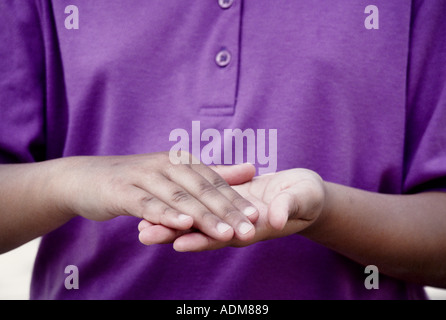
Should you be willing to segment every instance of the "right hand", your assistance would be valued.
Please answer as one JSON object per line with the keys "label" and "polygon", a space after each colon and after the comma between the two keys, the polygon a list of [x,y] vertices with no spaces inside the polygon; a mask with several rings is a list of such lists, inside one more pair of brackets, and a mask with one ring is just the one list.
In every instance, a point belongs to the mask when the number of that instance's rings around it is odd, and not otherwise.
{"label": "right hand", "polygon": [[[62,202],[61,207],[63,211],[73,215],[79,215],[91,220],[102,221],[121,215],[130,215],[177,230],[187,230],[193,227],[217,240],[228,241],[234,237],[244,241],[252,239],[256,233],[252,223],[258,219],[258,210],[248,201],[242,197],[219,175],[215,171],[203,164],[172,164],[169,160],[169,152],[124,156],[87,156],[64,158],[66,164],[62,174],[57,177],[56,191]],[[251,180],[255,174],[255,168],[249,164],[224,166],[228,176],[241,183]]]}

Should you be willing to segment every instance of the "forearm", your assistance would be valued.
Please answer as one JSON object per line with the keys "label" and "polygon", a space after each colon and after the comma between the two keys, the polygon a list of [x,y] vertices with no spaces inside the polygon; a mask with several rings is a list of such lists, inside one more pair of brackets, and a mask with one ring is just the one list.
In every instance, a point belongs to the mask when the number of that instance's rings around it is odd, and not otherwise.
{"label": "forearm", "polygon": [[327,196],[325,209],[318,220],[301,234],[334,250],[364,265],[373,264],[377,266],[382,273],[406,280],[436,286],[446,287],[446,193],[436,192],[429,192],[412,195],[388,195],[368,192],[331,183],[325,183]]}
{"label": "forearm", "polygon": [[64,170],[64,159],[41,162],[40,163],[26,164],[0,165],[0,253],[4,253],[53,230],[70,220],[73,216],[68,214],[61,209],[61,203],[56,191],[57,185],[55,181],[59,177],[60,170]]}
{"label": "forearm", "polygon": [[[179,230],[187,230],[193,226],[220,241],[229,241],[234,235],[240,240],[250,240],[255,234],[253,223],[259,216],[255,207],[231,188],[219,174],[203,164],[189,165],[171,165],[168,152],[148,154],[123,156],[89,156],[69,157],[32,164],[0,165],[0,253],[10,250],[26,242],[51,231],[78,215],[90,220],[103,221],[122,215],[132,216]],[[248,181],[255,175],[255,168],[251,165],[239,165],[224,169],[226,178],[240,183]],[[183,155],[189,157],[188,153]]]}

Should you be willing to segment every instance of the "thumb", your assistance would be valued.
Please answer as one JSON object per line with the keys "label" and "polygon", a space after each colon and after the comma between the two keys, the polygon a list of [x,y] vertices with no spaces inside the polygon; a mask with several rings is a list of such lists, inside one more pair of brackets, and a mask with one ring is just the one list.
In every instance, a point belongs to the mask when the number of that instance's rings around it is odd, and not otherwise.
{"label": "thumb", "polygon": [[251,180],[252,180],[256,173],[255,166],[249,163],[242,163],[244,164],[230,165],[222,165],[208,166],[212,169],[222,177],[228,184],[233,185],[237,185],[242,184]]}
{"label": "thumb", "polygon": [[288,189],[281,192],[276,196],[273,199],[270,203],[268,211],[268,221],[272,227],[278,230],[282,230],[285,226],[289,218],[292,213],[297,213],[299,207],[296,200],[296,195],[290,190]]}

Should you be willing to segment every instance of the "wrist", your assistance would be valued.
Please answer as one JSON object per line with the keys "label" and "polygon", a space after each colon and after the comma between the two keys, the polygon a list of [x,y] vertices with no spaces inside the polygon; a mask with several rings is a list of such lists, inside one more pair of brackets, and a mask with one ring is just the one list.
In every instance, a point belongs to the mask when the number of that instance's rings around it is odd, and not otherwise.
{"label": "wrist", "polygon": [[72,171],[75,163],[74,158],[58,158],[60,159],[49,160],[41,163],[42,167],[40,176],[41,186],[41,195],[45,200],[48,210],[63,219],[69,220],[77,215],[70,204],[73,192],[70,188],[72,185],[72,181],[67,177]]}
{"label": "wrist", "polygon": [[335,184],[329,182],[323,181],[323,183],[322,187],[324,191],[324,195],[322,204],[322,208],[319,216],[317,220],[318,224],[324,224],[324,222],[328,217],[331,213],[331,211],[333,207],[334,199],[333,200]]}
{"label": "wrist", "polygon": [[329,223],[329,219],[332,214],[333,204],[335,202],[334,197],[336,185],[335,184],[322,180],[321,183],[322,194],[320,202],[319,212],[313,221],[313,223],[299,233],[300,234],[311,239],[317,238],[319,234],[324,233],[326,228]]}

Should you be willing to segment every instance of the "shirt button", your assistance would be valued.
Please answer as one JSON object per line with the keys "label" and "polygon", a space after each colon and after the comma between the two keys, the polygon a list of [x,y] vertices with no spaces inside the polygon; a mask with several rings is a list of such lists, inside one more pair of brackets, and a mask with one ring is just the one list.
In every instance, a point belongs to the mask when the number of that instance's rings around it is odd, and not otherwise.
{"label": "shirt button", "polygon": [[218,2],[219,6],[223,9],[227,9],[232,6],[232,5],[234,1],[235,0],[218,0]]}
{"label": "shirt button", "polygon": [[218,66],[223,67],[225,67],[230,63],[231,59],[231,55],[229,51],[225,49],[222,49],[222,50],[218,52],[215,58],[215,60]]}

